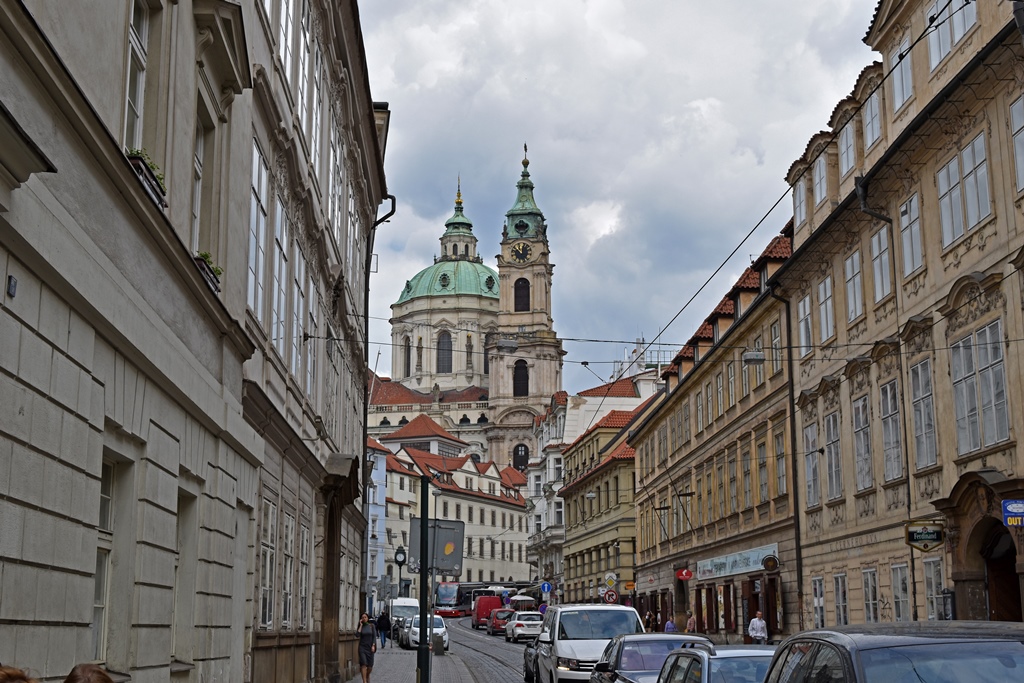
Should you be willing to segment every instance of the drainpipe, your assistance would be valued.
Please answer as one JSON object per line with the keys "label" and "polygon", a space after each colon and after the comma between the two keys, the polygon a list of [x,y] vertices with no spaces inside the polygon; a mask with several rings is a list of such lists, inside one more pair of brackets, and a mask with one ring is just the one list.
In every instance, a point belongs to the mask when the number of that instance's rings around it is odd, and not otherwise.
{"label": "drainpipe", "polygon": [[[907,499],[906,506],[908,522],[913,518],[912,488],[907,425],[905,392],[906,378],[904,370],[902,351],[899,336],[900,329],[899,298],[894,278],[895,337],[897,341],[897,364],[900,381],[899,385],[901,432],[901,444],[904,461],[903,465],[906,482]],[[856,176],[855,187],[861,212],[871,217],[884,222],[888,225],[888,244],[889,252],[893,260],[892,264],[894,277],[896,269],[895,256],[895,241],[893,219],[887,215],[872,209],[867,205],[868,181],[862,176]],[[913,546],[909,546],[912,599],[912,619],[918,621],[917,586],[915,564],[915,555]],[[1014,5],[1021,5],[1024,15],[1024,2],[1018,2]],[[883,480],[884,478],[884,461],[883,463]]]}
{"label": "drainpipe", "polygon": [[[791,472],[793,508],[797,585],[798,615],[798,624],[800,632],[806,629],[803,606],[804,594],[804,583],[803,560],[801,542],[801,523],[799,499],[797,444],[796,421],[795,377],[794,358],[791,348],[787,360],[787,369],[789,376],[787,384],[790,416],[789,420],[791,449]],[[769,290],[771,297],[783,304],[785,311],[787,334],[789,340],[793,339],[790,303],[788,299],[778,295],[773,286]]]}

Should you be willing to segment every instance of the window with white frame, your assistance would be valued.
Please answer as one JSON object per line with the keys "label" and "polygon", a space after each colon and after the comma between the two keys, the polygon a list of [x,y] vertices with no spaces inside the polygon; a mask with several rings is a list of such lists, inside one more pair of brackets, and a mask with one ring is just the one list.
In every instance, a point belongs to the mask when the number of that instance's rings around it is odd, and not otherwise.
{"label": "window with white frame", "polygon": [[930,70],[934,71],[937,67],[950,52],[953,46],[958,44],[967,32],[976,22],[977,17],[975,4],[968,0],[939,0],[931,5],[926,16],[934,19],[928,34]]}
{"label": "window with white frame", "polygon": [[560,526],[563,524],[563,502],[557,499],[554,503],[554,524]]}
{"label": "window with white frame", "polygon": [[285,81],[289,81],[292,69],[293,49],[294,19],[294,0],[280,0],[280,18],[278,39],[279,54],[283,64],[284,74]]}
{"label": "window with white frame", "polygon": [[306,524],[300,525],[299,545],[298,549],[299,559],[298,604],[298,613],[296,625],[296,630],[309,630],[310,602],[310,564],[309,560],[310,550],[310,529]]}
{"label": "window with white frame", "polygon": [[923,253],[919,214],[918,197],[915,193],[909,200],[900,206],[900,224],[902,240],[904,275],[908,275],[923,266]]}
{"label": "window with white frame", "polygon": [[840,422],[839,411],[825,415],[824,421],[825,437],[825,460],[827,476],[827,492],[828,500],[835,500],[843,496],[842,469],[840,446]]}
{"label": "window with white frame", "polygon": [[1005,374],[1002,351],[1001,321],[996,321],[951,345],[951,370],[953,385],[958,449],[958,453],[962,455],[1008,439],[1008,415]]}
{"label": "window with white frame", "polygon": [[892,567],[893,618],[896,622],[906,621],[910,621],[912,617],[910,610],[909,598],[908,571],[907,565],[897,565]]}
{"label": "window with white frame", "polygon": [[810,508],[820,506],[820,480],[817,424],[809,424],[803,428],[805,464],[806,494],[806,506]]}
{"label": "window with white frame", "polygon": [[143,112],[145,93],[145,77],[147,65],[147,49],[150,27],[150,16],[148,6],[144,0],[133,0],[128,36],[128,67],[125,109],[124,142],[125,147],[130,150],[143,148]]}
{"label": "window with white frame", "polygon": [[783,495],[787,493],[786,467],[785,440],[784,433],[781,431],[775,433],[774,438],[775,471],[776,475],[776,495]]}
{"label": "window with white frame", "polygon": [[702,526],[704,522],[703,521],[702,483],[703,479],[699,476],[696,480],[696,496],[697,500],[696,505],[696,526]]}
{"label": "window with white frame", "polygon": [[309,120],[309,109],[311,46],[311,15],[310,0],[302,0],[299,25],[300,41],[298,48],[298,63],[297,67],[298,83],[298,92],[296,100],[299,123],[303,132],[308,132]]}
{"label": "window with white frame", "polygon": [[[317,359],[318,339],[319,335],[318,326],[320,302],[314,275],[309,274],[306,297],[308,310],[308,337],[305,341],[305,390],[308,397],[315,403],[316,397]],[[338,343],[329,340],[325,343]]]}
{"label": "window with white frame", "polygon": [[812,587],[812,596],[813,618],[815,628],[825,628],[825,598],[824,581],[823,577],[812,577],[811,581]]}
{"label": "window with white frame", "polygon": [[262,512],[260,570],[260,595],[259,628],[264,629],[272,629],[274,622],[275,584],[277,532],[277,505],[268,499],[264,499]]}
{"label": "window with white frame", "polygon": [[870,238],[870,244],[873,272],[874,296],[874,302],[878,303],[888,296],[892,290],[889,247],[888,240],[888,226],[884,226]]}
{"label": "window with white frame", "polygon": [[1016,176],[1016,188],[1018,192],[1024,189],[1024,97],[1016,99],[1011,105],[1010,110],[1010,119],[1013,143]]}
{"label": "window with white frame", "polygon": [[920,469],[934,465],[937,461],[937,449],[930,359],[926,359],[911,367],[910,374],[915,438],[916,468]]}
{"label": "window with white frame", "polygon": [[730,510],[734,512],[739,509],[738,504],[737,471],[737,465],[735,456],[731,456],[728,463],[729,485]]}
{"label": "window with white frame", "polygon": [[689,401],[683,403],[682,410],[683,432],[683,439],[684,443],[689,442],[691,438],[691,426]]}
{"label": "window with white frame", "polygon": [[885,482],[892,481],[903,477],[903,466],[899,424],[899,401],[896,379],[880,386],[884,471]]}
{"label": "window with white frame", "polygon": [[912,68],[911,70],[912,59],[909,36],[900,43],[897,50],[892,56],[890,62],[892,67],[891,74],[893,93],[893,110],[898,111],[913,93]]}
{"label": "window with white frame", "polygon": [[841,128],[838,141],[839,149],[839,167],[841,177],[845,177],[848,172],[853,168],[855,157],[854,144],[853,123],[852,119]]}
{"label": "window with white frame", "polygon": [[312,165],[317,177],[322,177],[320,166],[322,113],[323,55],[318,41],[315,41],[314,61],[313,70],[312,109],[310,128],[310,151]]}
{"label": "window with white frame", "polygon": [[724,464],[720,461],[717,467],[717,483],[718,505],[718,512],[719,518],[724,518],[727,513],[726,509],[725,480]]}
{"label": "window with white frame", "polygon": [[984,132],[972,140],[961,152],[959,156],[955,156],[937,172],[937,187],[939,195],[939,213],[943,248],[948,246],[964,235],[965,231],[974,227],[991,213],[987,167],[987,158]]}
{"label": "window with white frame", "polygon": [[[764,369],[763,364],[753,364],[754,372],[754,382],[755,386],[761,386],[764,382]],[[762,338],[759,334],[754,340],[753,344],[754,352],[763,353],[763,342]]]}
{"label": "window with white frame", "polygon": [[880,110],[879,93],[876,91],[870,95],[864,104],[862,111],[862,118],[865,149],[869,149],[880,137]]}
{"label": "window with white frame", "polygon": [[759,494],[759,503],[767,502],[769,498],[769,483],[768,468],[767,447],[765,442],[761,442],[756,445],[756,449],[758,470]]}
{"label": "window with white frame", "polygon": [[112,462],[102,461],[99,496],[99,512],[97,526],[97,547],[95,568],[92,618],[90,624],[93,658],[98,661],[106,660],[107,630],[109,611],[109,590],[110,558],[113,547],[114,515],[114,482],[116,467]]}
{"label": "window with white frame", "polygon": [[199,239],[201,223],[202,207],[203,166],[205,139],[205,132],[202,124],[197,121],[195,128],[195,136],[193,148],[193,171],[192,194],[190,223],[191,227],[191,243],[192,251],[198,253],[200,249],[200,243]]}
{"label": "window with white frame", "polygon": [[745,397],[750,394],[750,366],[746,364],[743,364],[741,370],[741,384],[742,396]]}
{"label": "window with white frame", "polygon": [[743,482],[743,502],[744,508],[750,508],[752,505],[752,496],[751,455],[749,451],[742,453],[740,458],[741,462],[741,467]]}
{"label": "window with white frame", "polygon": [[781,325],[779,320],[771,322],[770,331],[772,355],[772,370],[773,374],[780,372],[782,368]]}
{"label": "window with white frame", "polygon": [[734,361],[727,363],[727,392],[728,404],[731,408],[735,403],[736,399],[735,366],[735,362]]}
{"label": "window with white frame", "polygon": [[826,159],[823,153],[815,160],[813,168],[813,190],[815,206],[820,205],[827,197]]}
{"label": "window with white frame", "polygon": [[822,341],[827,340],[834,336],[835,332],[833,290],[833,284],[831,274],[819,283],[818,288],[819,314],[819,323],[820,337]]}
{"label": "window with white frame", "polygon": [[707,417],[707,426],[710,427],[713,423],[713,401],[712,386],[710,382],[707,382],[705,386],[706,400],[706,405],[707,409],[706,413]]}
{"label": "window with white frame", "polygon": [[266,264],[265,243],[266,239],[267,203],[269,169],[257,142],[253,140],[253,147],[250,220],[248,243],[248,274],[247,283],[248,305],[253,314],[259,322],[264,323],[264,283]]}
{"label": "window with white frame", "polygon": [[798,303],[798,320],[799,350],[801,358],[807,356],[811,351],[811,338],[812,332],[811,309],[811,303],[810,294],[800,299]]}
{"label": "window with white frame", "polygon": [[709,525],[713,520],[713,471],[710,463],[706,466],[705,477],[705,486],[706,518]]}
{"label": "window with white frame", "polygon": [[925,596],[927,615],[928,620],[947,620],[943,595],[944,579],[942,557],[924,559]]}
{"label": "window with white frame", "polygon": [[879,622],[879,598],[877,570],[873,568],[862,570],[863,590],[865,617],[865,623],[875,623]]}
{"label": "window with white frame", "polygon": [[836,625],[845,625],[849,623],[848,602],[848,595],[847,576],[844,574],[838,574],[834,576],[835,621]]}
{"label": "window with white frame", "polygon": [[304,339],[305,330],[304,325],[307,316],[305,288],[306,278],[306,261],[297,241],[295,241],[292,274],[293,278],[292,289],[291,315],[292,319],[290,342],[291,347],[290,360],[291,369],[297,380],[302,378],[303,343],[309,344],[309,341]]}
{"label": "window with white frame", "polygon": [[794,225],[799,226],[807,219],[806,196],[806,190],[803,176],[801,176],[792,187],[793,191],[794,221]]}
{"label": "window with white frame", "polygon": [[274,265],[272,276],[271,307],[271,336],[273,344],[282,359],[289,358],[286,354],[287,335],[285,322],[286,316],[288,277],[288,264],[289,230],[288,219],[283,197],[278,194],[275,214]]}
{"label": "window with white frame", "polygon": [[860,250],[856,250],[850,256],[845,259],[844,266],[846,285],[846,298],[848,318],[848,322],[852,321],[859,317],[864,311],[861,260]]}
{"label": "window with white frame", "polygon": [[868,397],[864,396],[852,400],[853,421],[854,455],[857,486],[857,490],[861,491],[871,488],[874,484],[872,458],[870,442],[870,420]]}
{"label": "window with white frame", "polygon": [[282,594],[281,626],[283,630],[291,629],[293,616],[294,568],[295,517],[291,514],[285,512],[282,527],[282,535],[281,539],[283,560],[281,588]]}
{"label": "window with white frame", "polygon": [[717,413],[720,417],[724,412],[725,408],[724,391],[724,383],[722,373],[716,373],[716,387],[717,409]]}

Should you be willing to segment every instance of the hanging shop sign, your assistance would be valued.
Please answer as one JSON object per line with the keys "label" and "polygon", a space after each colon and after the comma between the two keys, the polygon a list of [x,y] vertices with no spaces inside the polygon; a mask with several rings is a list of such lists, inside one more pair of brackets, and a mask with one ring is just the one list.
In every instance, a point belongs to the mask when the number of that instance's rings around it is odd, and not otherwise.
{"label": "hanging shop sign", "polygon": [[1024,500],[1002,500],[1003,522],[1006,527],[1024,527]]}
{"label": "hanging shop sign", "polygon": [[697,562],[696,580],[705,581],[721,577],[763,571],[762,562],[765,557],[771,555],[778,556],[778,544],[772,544],[755,548]]}
{"label": "hanging shop sign", "polygon": [[928,552],[942,546],[944,539],[944,526],[942,522],[936,522],[909,522],[905,524],[906,544],[924,552]]}

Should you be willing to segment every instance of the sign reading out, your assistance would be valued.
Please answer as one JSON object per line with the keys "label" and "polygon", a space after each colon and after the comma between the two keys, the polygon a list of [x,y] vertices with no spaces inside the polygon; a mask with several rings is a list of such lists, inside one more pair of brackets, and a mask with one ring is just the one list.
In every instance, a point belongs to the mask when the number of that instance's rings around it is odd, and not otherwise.
{"label": "sign reading out", "polygon": [[1024,500],[1005,500],[1002,502],[1003,516],[1003,522],[1006,527],[1024,527]]}

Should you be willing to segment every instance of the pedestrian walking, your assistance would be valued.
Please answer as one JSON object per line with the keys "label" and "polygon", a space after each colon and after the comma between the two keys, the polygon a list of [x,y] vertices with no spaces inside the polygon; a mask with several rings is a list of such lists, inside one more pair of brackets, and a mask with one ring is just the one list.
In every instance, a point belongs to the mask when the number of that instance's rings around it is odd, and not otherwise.
{"label": "pedestrian walking", "polygon": [[654,622],[654,616],[650,610],[648,610],[645,615],[644,620],[644,626],[645,632],[649,633],[653,632]]}
{"label": "pedestrian walking", "polygon": [[677,632],[677,628],[674,622],[674,614],[670,613],[665,623],[664,632],[669,633],[673,632]]}
{"label": "pedestrian walking", "polygon": [[387,634],[390,632],[391,624],[387,611],[382,611],[377,620],[376,625],[377,630],[380,637],[381,645],[382,649],[386,644]]}
{"label": "pedestrian walking", "polygon": [[757,611],[755,616],[751,621],[748,627],[748,634],[755,644],[766,644],[768,635],[766,622],[763,620],[761,611]]}
{"label": "pedestrian walking", "polygon": [[692,611],[688,610],[687,613],[687,620],[684,632],[689,633],[695,633],[697,628],[696,619]]}
{"label": "pedestrian walking", "polygon": [[362,683],[370,683],[370,677],[374,664],[374,657],[377,647],[376,643],[377,639],[376,626],[370,619],[368,613],[365,612],[361,614],[358,632],[359,639],[358,654]]}
{"label": "pedestrian walking", "polygon": [[83,663],[75,666],[66,678],[64,683],[113,683],[112,679],[106,671],[97,664]]}

